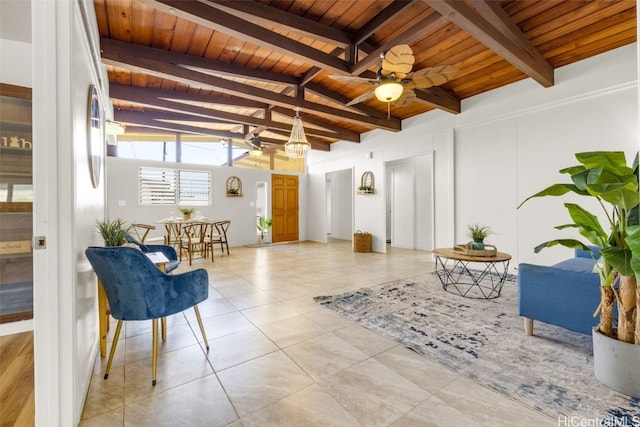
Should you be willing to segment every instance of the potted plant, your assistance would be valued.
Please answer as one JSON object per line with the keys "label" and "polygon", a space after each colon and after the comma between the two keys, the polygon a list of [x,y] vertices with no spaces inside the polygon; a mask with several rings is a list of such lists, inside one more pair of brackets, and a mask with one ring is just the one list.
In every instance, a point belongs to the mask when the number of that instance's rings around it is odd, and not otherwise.
{"label": "potted plant", "polygon": [[477,250],[481,250],[485,247],[484,243],[484,239],[492,233],[490,227],[484,225],[478,224],[472,224],[467,226],[468,230],[468,235],[472,240],[472,248]]}
{"label": "potted plant", "polygon": [[[525,199],[518,208],[533,197],[560,196],[571,193],[596,199],[608,223],[608,232],[600,223],[598,217],[575,203],[564,203],[573,223],[557,226],[558,230],[574,228],[590,243],[601,248],[601,256],[595,267],[600,277],[601,300],[596,312],[600,317],[598,326],[593,330],[595,376],[602,382],[617,391],[640,398],[640,370],[635,366],[628,365],[630,360],[640,361],[640,321],[637,314],[640,309],[640,292],[637,286],[637,279],[640,275],[640,232],[638,225],[638,206],[640,202],[638,180],[638,155],[632,167],[627,166],[625,154],[621,152],[587,152],[574,155],[580,164],[560,170],[561,173],[570,175],[572,183],[554,184]],[[577,239],[557,239],[540,244],[533,250],[537,253],[544,248],[559,245],[571,248],[578,248],[591,252],[590,247]],[[614,351],[622,351],[616,342],[628,345],[635,354],[627,358],[618,354],[606,354],[603,346]],[[614,304],[619,312],[617,327],[614,327]],[[620,371],[621,378],[619,383],[614,371]],[[636,383],[631,386],[633,373]]]}
{"label": "potted plant", "polygon": [[191,215],[194,211],[195,210],[193,207],[189,207],[183,206],[184,207],[179,207],[179,210],[182,212],[184,221],[187,221],[191,219]]}
{"label": "potted plant", "polygon": [[131,226],[127,225],[125,221],[119,218],[111,220],[98,221],[96,228],[101,235],[104,241],[105,246],[120,246],[126,243],[126,235],[130,232]]}
{"label": "potted plant", "polygon": [[272,224],[272,219],[266,219],[265,217],[259,216],[258,217],[257,228],[260,232],[260,244],[264,244],[264,235],[266,231],[267,233]]}

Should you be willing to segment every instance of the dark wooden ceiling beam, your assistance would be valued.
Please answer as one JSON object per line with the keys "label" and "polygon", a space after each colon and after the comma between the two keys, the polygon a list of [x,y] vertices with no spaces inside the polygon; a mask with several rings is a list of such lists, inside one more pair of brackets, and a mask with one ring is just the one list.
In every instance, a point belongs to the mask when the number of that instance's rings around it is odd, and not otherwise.
{"label": "dark wooden ceiling beam", "polygon": [[353,37],[353,41],[354,45],[359,46],[379,29],[401,12],[412,3],[412,0],[398,0],[394,1],[358,30]]}
{"label": "dark wooden ceiling beam", "polygon": [[433,87],[426,89],[414,89],[417,98],[435,108],[441,109],[450,113],[457,114],[461,112],[461,103],[459,99],[445,90],[439,87]]}
{"label": "dark wooden ceiling beam", "polygon": [[245,78],[261,82],[281,84],[291,86],[297,86],[299,83],[297,78],[293,76],[255,68],[245,67],[204,58],[170,51],[162,49],[139,45],[102,37],[100,43],[100,47],[103,54],[107,51],[109,55],[116,55],[120,54],[129,55],[140,55],[180,66],[194,67],[230,76]]}
{"label": "dark wooden ceiling beam", "polygon": [[[119,99],[128,98],[127,92],[132,92],[132,96],[136,96],[133,94],[142,93],[150,97],[180,101],[187,101],[220,105],[224,105],[241,107],[265,111],[269,106],[268,104],[243,98],[231,97],[225,97],[214,94],[209,94],[186,92],[181,92],[165,89],[132,86],[128,85],[114,83],[110,83],[109,88],[110,94],[115,93]],[[189,105],[183,103],[181,105]]]}
{"label": "dark wooden ceiling beam", "polygon": [[226,138],[241,138],[243,135],[226,131],[174,123],[163,121],[148,112],[118,110],[114,112],[114,120],[126,123],[135,123],[137,126],[127,126],[126,134],[160,133],[158,131],[165,133],[169,132],[180,133],[185,133],[197,135],[207,135]]}
{"label": "dark wooden ceiling beam", "polygon": [[189,85],[202,86],[208,86],[218,91],[236,96],[286,107],[293,108],[298,107],[304,110],[309,110],[320,116],[329,116],[368,127],[377,127],[393,131],[401,131],[401,122],[397,119],[380,119],[343,110],[284,95],[278,93],[203,73],[155,60],[141,57],[121,54],[115,55],[105,51],[102,56],[103,63],[134,71],[153,75]]}
{"label": "dark wooden ceiling beam", "polygon": [[499,29],[507,27],[514,28],[504,20],[509,20],[507,13],[499,13],[493,4],[481,9],[485,17],[468,6],[465,2],[457,0],[421,0],[466,32],[510,63],[545,87],[551,87],[554,83],[554,69],[539,53],[533,57],[529,47],[523,44],[522,39],[526,37],[518,30],[519,36],[514,35],[511,30],[505,34]]}
{"label": "dark wooden ceiling beam", "polygon": [[[334,131],[335,125],[328,123],[311,116],[307,115],[301,115],[302,120],[304,125],[306,123],[326,129],[331,132],[335,132],[336,137],[339,133]],[[295,115],[295,111],[293,110],[281,107],[273,107],[272,111],[282,115],[287,116],[293,118]],[[346,140],[352,142],[360,142],[360,134],[356,132],[351,132],[351,134]],[[304,127],[305,133],[314,134],[314,127]],[[348,131],[343,130],[340,134],[342,135],[338,139],[342,139],[342,136],[348,135]]]}
{"label": "dark wooden ceiling beam", "polygon": [[[224,123],[257,126],[266,129],[278,129],[290,132],[291,124],[278,122],[273,120],[221,111],[204,107],[185,104],[164,99],[147,94],[147,88],[131,88],[124,90],[119,86],[110,87],[110,98],[168,111],[179,115],[173,115],[171,120],[198,121],[205,121],[215,123]],[[325,131],[319,129],[309,128],[306,133],[321,137],[336,139],[342,139],[355,142],[360,142],[360,134],[340,128],[334,125],[324,123],[324,127],[331,130]]]}
{"label": "dark wooden ceiling beam", "polygon": [[[308,83],[305,87],[307,91],[309,91],[328,100],[344,105],[348,103],[351,99],[335,92],[331,91],[320,85],[315,83]],[[348,107],[353,110],[375,117],[386,119],[387,114],[363,104],[358,104]]]}
{"label": "dark wooden ceiling beam", "polygon": [[203,26],[251,43],[257,46],[266,46],[285,55],[305,61],[339,73],[349,73],[349,65],[343,60],[305,44],[259,26],[201,2],[174,0],[138,0],[145,4]]}
{"label": "dark wooden ceiling beam", "polygon": [[351,35],[339,30],[288,12],[284,10],[269,6],[265,4],[256,2],[231,0],[209,0],[208,4],[215,8],[229,13],[242,19],[248,20],[257,25],[268,26],[275,26],[281,29],[293,32],[309,38],[327,43],[336,46],[345,47],[354,43]]}
{"label": "dark wooden ceiling beam", "polygon": [[[143,126],[180,133],[204,134],[228,138],[245,140],[243,134],[219,130],[196,126],[187,125],[179,123],[173,123],[173,121],[189,121],[189,118],[194,119],[194,116],[176,113],[171,113],[155,111],[129,111],[119,110],[114,113],[114,120],[125,123],[130,122],[136,123]],[[329,144],[324,141],[318,140],[312,137],[307,137],[313,149],[325,151],[329,151]],[[214,123],[216,121],[202,117],[196,119],[202,122],[209,122]]]}

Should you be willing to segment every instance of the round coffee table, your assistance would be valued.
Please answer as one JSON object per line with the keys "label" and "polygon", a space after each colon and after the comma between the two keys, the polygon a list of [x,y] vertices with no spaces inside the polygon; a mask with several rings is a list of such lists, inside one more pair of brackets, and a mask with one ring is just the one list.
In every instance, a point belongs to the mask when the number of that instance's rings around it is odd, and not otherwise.
{"label": "round coffee table", "polygon": [[[493,256],[477,256],[469,255],[451,248],[441,248],[433,250],[436,261],[436,271],[445,291],[469,298],[486,299],[493,299],[499,297],[500,293],[508,272],[508,266],[512,256],[506,253],[498,252]],[[478,269],[470,267],[471,263],[479,265]]]}

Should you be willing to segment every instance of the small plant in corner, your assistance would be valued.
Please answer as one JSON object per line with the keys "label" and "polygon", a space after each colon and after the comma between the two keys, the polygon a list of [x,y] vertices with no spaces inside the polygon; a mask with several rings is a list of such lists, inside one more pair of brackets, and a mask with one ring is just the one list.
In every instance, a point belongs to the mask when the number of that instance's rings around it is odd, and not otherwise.
{"label": "small plant in corner", "polygon": [[371,190],[371,187],[362,185],[357,188],[361,191],[368,192],[372,191]]}
{"label": "small plant in corner", "polygon": [[125,221],[119,218],[111,220],[98,221],[96,228],[103,238],[105,246],[120,246],[126,242],[126,237],[132,226],[127,225]]}
{"label": "small plant in corner", "polygon": [[267,219],[264,217],[260,216],[256,217],[258,218],[257,228],[260,232],[261,240],[265,239],[264,238],[264,233],[268,231],[272,224],[272,219]]}

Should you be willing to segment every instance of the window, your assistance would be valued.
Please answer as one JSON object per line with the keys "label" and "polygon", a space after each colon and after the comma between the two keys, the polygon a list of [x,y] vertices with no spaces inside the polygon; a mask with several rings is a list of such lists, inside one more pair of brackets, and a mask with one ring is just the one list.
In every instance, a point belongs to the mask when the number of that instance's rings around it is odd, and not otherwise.
{"label": "window", "polygon": [[178,195],[179,204],[194,205],[208,205],[210,200],[210,176],[209,172],[199,171],[179,170],[179,197]]}
{"label": "window", "polygon": [[210,177],[210,173],[205,171],[178,170],[165,168],[161,168],[141,167],[139,171],[139,203],[142,205],[170,205],[174,204],[191,205],[208,205],[210,202],[210,192],[211,188]]}
{"label": "window", "polygon": [[139,203],[142,205],[156,204],[161,205],[172,204],[176,204],[176,177],[175,170],[171,169],[141,167],[139,174]]}

